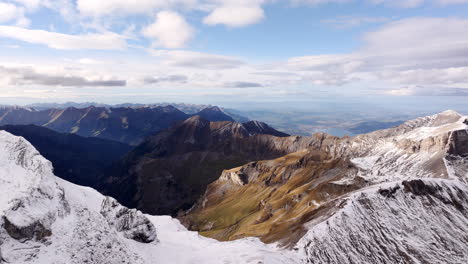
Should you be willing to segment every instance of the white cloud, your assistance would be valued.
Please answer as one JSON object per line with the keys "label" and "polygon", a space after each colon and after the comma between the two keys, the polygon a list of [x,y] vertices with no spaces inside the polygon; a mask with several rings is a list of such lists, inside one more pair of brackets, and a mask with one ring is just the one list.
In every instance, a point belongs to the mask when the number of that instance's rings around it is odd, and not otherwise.
{"label": "white cloud", "polygon": [[468,26],[468,19],[442,18],[412,18],[388,23],[376,31],[365,34],[363,38],[364,44],[358,51],[348,54],[343,54],[295,57],[288,60],[285,68],[300,73],[304,79],[316,84],[338,85],[365,80],[368,81],[392,83],[402,85],[421,85],[425,87],[429,85],[440,87],[468,87],[468,36],[465,31]]}
{"label": "white cloud", "polygon": [[413,8],[421,6],[426,0],[370,0],[372,3],[377,4],[384,4],[390,6],[404,8]]}
{"label": "white cloud", "polygon": [[407,86],[395,89],[388,89],[383,91],[383,94],[391,95],[396,96],[468,96],[468,88],[465,88],[432,86],[409,85]]}
{"label": "white cloud", "polygon": [[80,75],[67,73],[62,70],[56,70],[53,72],[40,72],[31,66],[15,67],[8,67],[0,65],[0,73],[2,73],[2,78],[8,78],[10,85],[32,85],[53,86],[76,87],[106,87],[125,86],[127,82],[126,80],[111,78],[106,78],[102,76],[95,78],[84,77]]}
{"label": "white cloud", "polygon": [[332,3],[346,3],[355,1],[353,0],[289,0],[294,4],[303,4],[316,5]]}
{"label": "white cloud", "polygon": [[180,48],[186,45],[189,40],[194,36],[195,31],[186,21],[181,15],[175,12],[169,11],[160,11],[156,17],[156,21],[152,24],[143,29],[142,34],[153,41],[153,47],[161,47],[174,49],[175,48]]}
{"label": "white cloud", "polygon": [[30,43],[46,45],[47,46],[54,49],[67,50],[77,50],[81,49],[100,50],[121,50],[126,49],[127,45],[125,38],[120,35],[111,32],[101,33],[93,33],[81,35],[71,35],[41,30],[34,30],[11,26],[0,26],[0,36],[2,37],[16,39]]}
{"label": "white cloud", "polygon": [[17,18],[19,12],[17,7],[14,5],[13,4],[0,2],[0,23],[8,22]]}
{"label": "white cloud", "polygon": [[123,0],[77,0],[77,7],[81,14],[89,16],[121,15],[142,14],[150,14],[156,9],[175,7],[195,7],[199,1],[195,0]]}
{"label": "white cloud", "polygon": [[210,25],[215,25],[222,24],[227,26],[236,27],[240,27],[245,26],[256,23],[262,20],[265,16],[263,9],[259,6],[255,5],[254,6],[242,5],[228,5],[214,9],[208,16],[204,18],[203,23]]}
{"label": "white cloud", "polygon": [[29,26],[30,22],[25,16],[24,13],[24,9],[16,6],[16,5],[10,3],[6,3],[0,2],[0,23],[13,22],[18,26],[25,27]]}
{"label": "white cloud", "polygon": [[89,58],[82,58],[78,60],[78,63],[86,65],[96,65],[103,64],[103,62],[101,62],[101,61]]}
{"label": "white cloud", "polygon": [[467,66],[468,62],[466,59],[468,55],[468,34],[465,33],[468,26],[468,19],[444,18],[411,18],[389,23],[377,31],[368,33],[364,36],[365,46],[362,51],[367,55],[375,57],[373,64],[384,64],[388,67],[403,69],[426,68],[438,68]]}
{"label": "white cloud", "polygon": [[202,69],[216,70],[237,68],[238,67],[245,64],[241,59],[234,57],[212,54],[198,52],[177,50],[178,51],[156,50],[150,51],[153,56],[159,57],[162,59],[162,63],[169,66],[189,68]]}
{"label": "white cloud", "polygon": [[22,5],[26,7],[27,8],[32,10],[37,8],[42,4],[44,4],[44,2],[48,2],[49,1],[39,0],[13,0],[13,1]]}

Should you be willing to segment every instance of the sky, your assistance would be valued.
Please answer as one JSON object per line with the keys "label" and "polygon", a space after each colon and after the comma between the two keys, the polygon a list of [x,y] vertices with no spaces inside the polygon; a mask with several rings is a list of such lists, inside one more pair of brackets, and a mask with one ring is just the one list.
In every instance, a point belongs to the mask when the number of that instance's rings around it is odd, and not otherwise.
{"label": "sky", "polygon": [[132,0],[0,0],[0,104],[23,104],[37,102],[93,101],[107,103],[133,102],[138,103],[168,102],[207,103],[285,102],[290,103],[333,99],[345,101],[349,98],[384,98],[388,101],[411,103],[411,99],[432,98],[427,102],[441,102],[445,105],[453,98],[460,103],[468,94],[468,0]]}

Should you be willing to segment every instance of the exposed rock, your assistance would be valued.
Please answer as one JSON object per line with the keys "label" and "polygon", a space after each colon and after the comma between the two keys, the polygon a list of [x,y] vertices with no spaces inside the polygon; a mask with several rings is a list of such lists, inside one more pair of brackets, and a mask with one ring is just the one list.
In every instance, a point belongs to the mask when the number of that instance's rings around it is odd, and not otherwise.
{"label": "exposed rock", "polygon": [[239,171],[225,170],[221,175],[219,180],[222,181],[229,181],[234,183],[235,184],[240,185],[244,185],[248,183],[248,181],[247,177],[243,173]]}
{"label": "exposed rock", "polygon": [[430,195],[432,196],[442,189],[440,186],[436,185],[424,184],[426,183],[422,180],[418,179],[419,180],[403,181],[402,183],[404,187],[404,191],[412,193],[412,194],[421,196],[424,195]]}
{"label": "exposed rock", "polygon": [[36,221],[29,223],[25,225],[18,225],[14,223],[10,222],[9,218],[3,215],[4,228],[11,237],[18,240],[32,240],[30,239],[40,240],[44,238],[52,235],[52,232],[49,227],[45,227],[40,221]]}
{"label": "exposed rock", "polygon": [[114,198],[107,197],[102,203],[101,210],[101,214],[106,218],[110,225],[114,227],[118,231],[123,233],[125,237],[131,239],[144,243],[149,243],[155,241],[157,238],[156,229],[149,219],[139,211],[135,209],[129,209],[119,204]]}

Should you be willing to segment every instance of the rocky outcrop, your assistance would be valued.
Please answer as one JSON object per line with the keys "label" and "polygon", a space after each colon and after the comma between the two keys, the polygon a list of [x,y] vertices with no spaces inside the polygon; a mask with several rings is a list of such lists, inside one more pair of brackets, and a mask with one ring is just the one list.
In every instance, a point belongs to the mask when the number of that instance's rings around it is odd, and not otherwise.
{"label": "rocky outcrop", "polygon": [[110,226],[114,227],[118,232],[122,232],[126,238],[132,239],[144,243],[149,243],[155,241],[157,238],[156,229],[149,219],[139,211],[135,209],[129,209],[119,204],[114,198],[106,197],[102,204],[100,212],[107,220]]}
{"label": "rocky outcrop", "polygon": [[0,154],[0,167],[2,167],[2,188],[4,188],[0,195],[0,211],[4,229],[8,235],[14,239],[22,241],[34,239],[35,240],[40,240],[49,236],[52,234],[51,227],[57,218],[62,218],[69,214],[69,206],[64,196],[64,191],[54,181],[51,163],[43,158],[31,144],[22,138],[13,136],[3,131],[0,131],[0,147],[2,151]]}

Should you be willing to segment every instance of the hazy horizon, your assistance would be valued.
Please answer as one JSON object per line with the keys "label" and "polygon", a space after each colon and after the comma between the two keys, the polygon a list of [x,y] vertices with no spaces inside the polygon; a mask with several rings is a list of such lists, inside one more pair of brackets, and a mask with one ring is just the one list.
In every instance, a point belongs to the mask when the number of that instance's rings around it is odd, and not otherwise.
{"label": "hazy horizon", "polygon": [[138,103],[169,102],[199,103],[249,107],[253,104],[279,103],[296,107],[297,102],[334,102],[338,104],[361,97],[366,104],[375,105],[374,101],[395,101],[390,106],[403,107],[407,104],[418,104],[416,95],[435,103],[432,111],[438,111],[455,97],[464,98],[468,95],[468,3],[464,0],[418,0],[414,1],[362,0],[280,0],[274,1],[258,0],[242,1],[220,0],[160,0],[156,1],[84,0],[1,0],[0,5],[0,104],[25,104],[44,101],[94,101],[106,103],[134,102]]}

